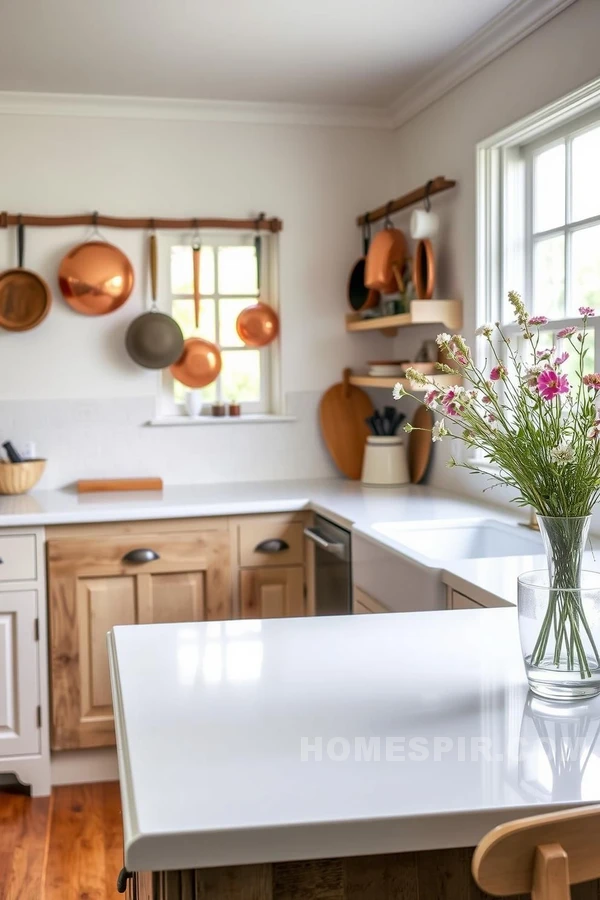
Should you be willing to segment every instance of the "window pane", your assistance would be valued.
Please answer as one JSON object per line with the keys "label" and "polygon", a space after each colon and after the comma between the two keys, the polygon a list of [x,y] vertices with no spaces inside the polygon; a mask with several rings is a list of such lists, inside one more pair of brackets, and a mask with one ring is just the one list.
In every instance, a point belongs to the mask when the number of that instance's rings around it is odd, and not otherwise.
{"label": "window pane", "polygon": [[254,246],[231,246],[218,248],[218,290],[220,294],[233,295],[238,295],[242,294],[255,295],[257,291],[256,255]]}
{"label": "window pane", "polygon": [[600,214],[600,128],[595,128],[574,138],[572,145],[572,222]]}
{"label": "window pane", "polygon": [[571,247],[571,302],[572,306],[571,314],[576,315],[580,306],[600,307],[600,226],[596,225],[573,232]]}
{"label": "window pane", "polygon": [[184,337],[199,336],[215,343],[216,337],[215,312],[215,301],[210,298],[202,298],[200,303],[199,330],[195,328],[193,299],[174,299],[172,306],[172,315],[181,327]]}
{"label": "window pane", "polygon": [[[577,372],[579,364],[577,355],[567,340],[559,340],[557,343],[557,353],[565,352],[569,353],[569,359],[562,365],[562,370],[568,377],[571,384],[577,383]],[[588,332],[586,336],[586,340],[583,371],[584,375],[593,373],[595,371],[594,364],[594,342],[593,333]]]}
{"label": "window pane", "polygon": [[542,314],[552,318],[560,318],[564,316],[564,235],[557,236],[537,241],[534,246],[534,310],[536,314]]}
{"label": "window pane", "polygon": [[219,326],[221,346],[230,347],[243,347],[245,346],[237,334],[236,325],[237,319],[241,311],[253,303],[250,298],[232,299],[227,298],[220,301],[220,321]]}
{"label": "window pane", "polygon": [[221,377],[222,381],[222,396],[224,400],[231,402],[258,402],[260,398],[260,369],[261,363],[260,350],[245,350],[241,351],[231,350],[222,352],[223,364]]}
{"label": "window pane", "polygon": [[[193,294],[193,271],[192,250],[191,246],[173,246],[171,250],[171,290],[173,294]],[[210,295],[215,293],[215,274],[214,270],[215,264],[213,247],[202,245],[200,263],[200,293]]]}
{"label": "window pane", "polygon": [[541,152],[534,157],[534,231],[539,232],[558,227],[565,223],[565,144],[561,143]]}

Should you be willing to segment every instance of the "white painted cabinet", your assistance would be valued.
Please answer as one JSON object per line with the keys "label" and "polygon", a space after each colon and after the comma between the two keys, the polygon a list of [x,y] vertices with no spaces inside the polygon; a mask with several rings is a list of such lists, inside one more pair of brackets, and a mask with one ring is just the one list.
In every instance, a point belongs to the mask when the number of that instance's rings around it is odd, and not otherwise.
{"label": "white painted cabinet", "polygon": [[50,794],[50,766],[48,721],[46,595],[44,568],[44,529],[1,529],[0,534],[0,774],[9,773],[15,775],[24,785],[29,785],[33,796]]}

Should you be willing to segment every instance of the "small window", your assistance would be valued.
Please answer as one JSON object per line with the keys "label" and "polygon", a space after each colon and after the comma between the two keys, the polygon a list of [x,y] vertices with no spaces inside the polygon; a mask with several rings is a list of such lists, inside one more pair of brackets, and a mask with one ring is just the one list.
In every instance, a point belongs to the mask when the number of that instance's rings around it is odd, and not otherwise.
{"label": "small window", "polygon": [[[241,235],[234,240],[228,237],[209,239],[202,236],[200,262],[200,304],[199,327],[195,328],[193,293],[193,262],[191,242],[170,242],[168,262],[170,282],[171,313],[182,329],[184,338],[198,336],[215,343],[221,348],[222,370],[216,381],[202,389],[203,412],[209,413],[211,403],[241,403],[243,413],[273,413],[271,383],[273,360],[273,345],[259,349],[247,347],[237,335],[236,322],[240,311],[257,301],[258,292],[256,255],[253,236]],[[174,379],[166,369],[163,380],[163,413],[183,413],[185,393],[191,389]],[[262,237],[262,268],[264,283],[261,287],[261,296],[275,306],[270,274],[272,249],[270,239]]]}

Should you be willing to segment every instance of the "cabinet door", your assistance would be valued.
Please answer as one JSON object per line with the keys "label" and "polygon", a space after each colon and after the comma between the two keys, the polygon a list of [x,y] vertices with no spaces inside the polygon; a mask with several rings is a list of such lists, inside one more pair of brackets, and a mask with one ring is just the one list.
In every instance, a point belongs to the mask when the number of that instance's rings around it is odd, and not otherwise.
{"label": "cabinet door", "polygon": [[241,618],[267,618],[305,615],[304,574],[304,567],[289,567],[285,568],[272,568],[241,570],[240,577]]}
{"label": "cabinet door", "polygon": [[0,756],[40,753],[40,734],[37,716],[37,709],[39,702],[38,669],[38,647],[35,634],[35,621],[37,609],[37,596],[35,591],[0,591]]}
{"label": "cabinet door", "polygon": [[[55,750],[114,745],[114,732],[106,640],[106,634],[114,625],[230,618],[231,590],[228,533],[223,531],[169,536],[146,535],[129,538],[66,539],[48,543],[52,668],[52,746]],[[135,550],[153,550],[151,555],[136,555]]]}

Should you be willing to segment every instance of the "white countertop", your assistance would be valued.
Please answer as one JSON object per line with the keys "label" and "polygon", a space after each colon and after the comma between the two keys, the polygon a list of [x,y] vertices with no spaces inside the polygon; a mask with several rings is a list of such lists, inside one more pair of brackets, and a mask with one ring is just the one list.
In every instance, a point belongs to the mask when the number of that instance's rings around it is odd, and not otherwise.
{"label": "white countertop", "polygon": [[270,513],[285,512],[311,508],[348,528],[359,522],[364,523],[472,515],[488,507],[466,501],[447,492],[425,486],[409,485],[397,488],[364,486],[359,482],[334,478],[317,480],[166,486],[162,492],[135,492],[79,495],[72,489],[33,492],[24,496],[0,496],[0,527],[41,526],[45,525]]}
{"label": "white countertop", "polygon": [[[472,845],[494,824],[545,809],[600,801],[600,699],[581,704],[548,706],[528,698],[514,609],[499,609],[483,612],[457,611],[326,618],[116,627],[110,637],[125,836],[125,865],[131,870],[156,870],[367,854]],[[359,750],[372,738],[380,746],[380,761],[366,761]]]}

